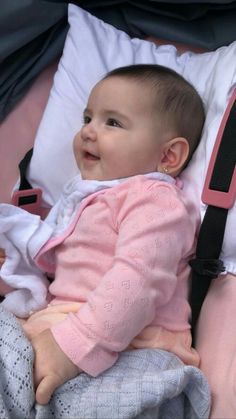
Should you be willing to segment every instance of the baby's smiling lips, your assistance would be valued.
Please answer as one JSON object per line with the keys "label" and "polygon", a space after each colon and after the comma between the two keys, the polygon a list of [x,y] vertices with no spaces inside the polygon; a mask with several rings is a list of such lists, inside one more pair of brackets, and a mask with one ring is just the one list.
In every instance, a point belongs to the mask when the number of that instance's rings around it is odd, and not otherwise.
{"label": "baby's smiling lips", "polygon": [[99,157],[87,151],[85,151],[84,154],[84,158],[87,160],[91,160],[96,161],[94,160],[99,160]]}

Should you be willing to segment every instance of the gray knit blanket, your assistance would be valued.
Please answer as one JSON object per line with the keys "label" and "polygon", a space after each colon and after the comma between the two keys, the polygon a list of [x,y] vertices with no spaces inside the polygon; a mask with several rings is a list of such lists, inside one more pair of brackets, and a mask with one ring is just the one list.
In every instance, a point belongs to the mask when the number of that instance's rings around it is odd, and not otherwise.
{"label": "gray knit blanket", "polygon": [[133,418],[142,419],[185,419],[208,418],[210,405],[210,398],[208,385],[204,376],[200,370],[191,366],[186,366],[174,355],[166,351],[153,349],[129,351],[122,353],[114,366],[96,378],[92,378],[85,374],[82,374],[68,382],[56,390],[48,405],[44,406],[35,403],[32,369],[34,356],[32,348],[15,317],[0,307],[0,419],[7,419],[124,419]]}

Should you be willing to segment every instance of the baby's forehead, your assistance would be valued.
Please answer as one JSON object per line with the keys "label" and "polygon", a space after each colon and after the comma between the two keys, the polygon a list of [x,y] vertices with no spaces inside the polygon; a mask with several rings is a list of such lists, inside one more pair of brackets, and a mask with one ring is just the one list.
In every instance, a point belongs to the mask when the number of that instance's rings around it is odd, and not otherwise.
{"label": "baby's forehead", "polygon": [[117,119],[127,127],[131,127],[138,126],[143,129],[148,126],[160,131],[160,126],[161,120],[159,112],[159,107],[156,106],[153,93],[150,91],[146,92],[139,84],[137,80],[123,77],[113,76],[102,80],[95,85],[87,102],[87,106],[83,112],[98,121],[103,121],[109,118],[113,118]]}
{"label": "baby's forehead", "polygon": [[129,78],[125,76],[117,75],[109,75],[105,77],[97,82],[94,86],[92,90],[92,91],[96,91],[98,89],[110,89],[116,85],[119,84],[119,86],[122,86],[123,85],[127,87],[129,86],[138,87],[138,86],[137,82],[133,79]]}
{"label": "baby's forehead", "polygon": [[153,104],[153,100],[155,96],[155,93],[152,84],[149,80],[143,80],[136,77],[132,77],[124,75],[108,75],[97,83],[92,89],[89,98],[93,98],[98,96],[102,99],[104,93],[113,96],[115,100],[122,96],[124,100],[129,100],[130,98],[134,98],[139,101],[140,105],[143,102],[146,106],[148,102],[149,104]]}

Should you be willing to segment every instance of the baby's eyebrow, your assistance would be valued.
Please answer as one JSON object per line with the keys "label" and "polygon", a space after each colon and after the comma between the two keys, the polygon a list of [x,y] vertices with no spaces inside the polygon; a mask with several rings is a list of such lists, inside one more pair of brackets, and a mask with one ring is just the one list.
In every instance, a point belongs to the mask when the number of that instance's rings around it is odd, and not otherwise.
{"label": "baby's eyebrow", "polygon": [[119,118],[120,119],[124,120],[128,122],[129,120],[129,118],[123,113],[117,110],[110,109],[106,109],[104,112],[107,116],[111,116],[115,117],[114,116]]}
{"label": "baby's eyebrow", "polygon": [[91,113],[91,110],[90,112],[89,108],[86,107],[83,112],[83,116],[84,115],[87,113]]}

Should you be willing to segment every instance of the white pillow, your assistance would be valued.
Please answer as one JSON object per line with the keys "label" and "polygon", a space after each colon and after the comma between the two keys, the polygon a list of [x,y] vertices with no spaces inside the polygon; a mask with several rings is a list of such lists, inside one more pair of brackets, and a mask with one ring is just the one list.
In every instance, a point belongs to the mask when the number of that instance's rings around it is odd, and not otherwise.
{"label": "white pillow", "polygon": [[[69,22],[70,26],[61,60],[55,76],[48,103],[36,136],[33,156],[29,167],[28,178],[32,185],[42,188],[45,205],[53,205],[58,198],[65,182],[78,172],[72,149],[72,140],[82,123],[82,114],[90,91],[94,84],[112,68],[135,63],[153,63],[165,65],[177,71],[193,84],[202,96],[207,109],[206,122],[201,142],[189,166],[183,175],[186,187],[199,206],[201,193],[209,160],[221,119],[236,80],[236,41],[227,47],[222,47],[215,51],[201,54],[187,52],[180,55],[174,46],[158,46],[151,42],[135,38],[131,39],[127,34],[104,22],[75,5],[70,4],[68,11]],[[227,243],[227,249],[223,249],[225,254],[230,255],[227,262],[227,266],[236,273],[236,267],[234,261],[236,253],[236,245],[231,238]],[[236,207],[230,211],[229,221],[227,225],[228,231],[236,230]],[[205,210],[205,205],[201,204],[202,216]]]}

